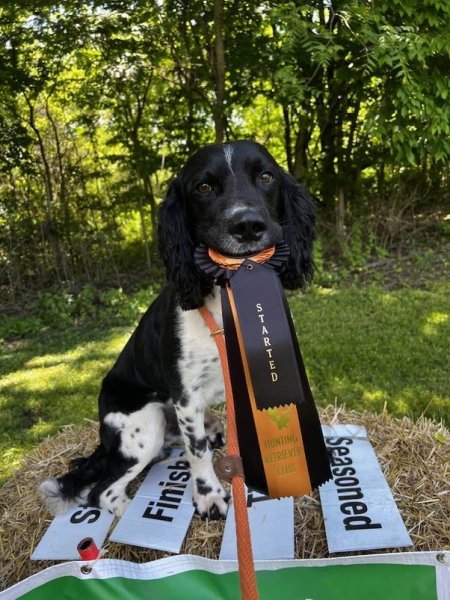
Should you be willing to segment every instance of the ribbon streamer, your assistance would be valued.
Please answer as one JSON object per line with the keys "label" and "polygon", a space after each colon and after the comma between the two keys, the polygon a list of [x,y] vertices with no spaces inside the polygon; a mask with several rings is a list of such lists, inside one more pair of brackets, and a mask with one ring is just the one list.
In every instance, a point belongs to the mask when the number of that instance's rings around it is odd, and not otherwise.
{"label": "ribbon streamer", "polygon": [[239,441],[247,485],[274,498],[305,495],[331,477],[329,462],[318,415],[308,382],[290,313],[277,272],[282,268],[288,256],[288,247],[283,244],[275,248],[269,248],[260,255],[242,259],[224,257],[201,246],[196,253],[197,264],[214,278],[221,287],[222,310],[226,345],[234,400]]}

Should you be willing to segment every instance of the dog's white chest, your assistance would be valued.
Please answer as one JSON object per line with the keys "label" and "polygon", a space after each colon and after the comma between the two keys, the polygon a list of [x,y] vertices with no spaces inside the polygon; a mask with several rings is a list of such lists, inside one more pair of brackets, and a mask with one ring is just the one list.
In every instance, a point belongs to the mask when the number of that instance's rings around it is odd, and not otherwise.
{"label": "dog's white chest", "polygon": [[[179,369],[184,390],[188,395],[201,394],[204,398],[205,405],[212,404],[223,401],[223,379],[217,347],[209,329],[198,310],[184,311],[180,310],[178,315],[180,346]],[[212,294],[205,299],[205,305],[213,316],[219,328],[223,327],[220,294],[220,290],[215,286]]]}

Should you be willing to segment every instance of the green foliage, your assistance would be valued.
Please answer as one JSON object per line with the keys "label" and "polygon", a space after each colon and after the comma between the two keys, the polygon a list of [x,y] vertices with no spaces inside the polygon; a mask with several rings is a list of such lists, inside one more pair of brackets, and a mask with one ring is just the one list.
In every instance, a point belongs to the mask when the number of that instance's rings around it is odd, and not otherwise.
{"label": "green foliage", "polygon": [[42,319],[38,316],[33,315],[31,316],[14,316],[3,319],[0,325],[0,341],[8,340],[16,338],[20,338],[28,335],[35,334],[41,330],[43,326]]}
{"label": "green foliage", "polygon": [[441,234],[446,240],[450,241],[450,217],[447,221],[442,221],[439,225],[439,229]]}
{"label": "green foliage", "polygon": [[319,286],[330,287],[337,283],[336,275],[330,272],[324,257],[324,251],[323,244],[320,238],[315,241],[313,249],[314,278],[314,283]]}
{"label": "green foliage", "polygon": [[348,244],[344,251],[344,255],[351,269],[354,268],[360,267],[366,264],[368,259],[372,255],[374,241],[372,235],[368,240],[363,237],[363,233],[359,224],[357,222],[352,230],[352,235],[350,236]]}
{"label": "green foliage", "polygon": [[104,290],[100,290],[89,284],[83,287],[78,294],[57,291],[45,292],[38,294],[37,298],[24,307],[25,316],[13,316],[3,319],[0,325],[0,339],[5,341],[12,340],[33,334],[38,334],[48,330],[62,331],[69,327],[84,325],[88,323],[94,323],[98,326],[117,325],[131,322],[147,308],[155,293],[153,288],[144,288],[131,295],[125,294],[121,288],[115,288]]}
{"label": "green foliage", "polygon": [[[85,283],[108,286],[113,278],[119,287],[132,265],[153,271],[156,210],[169,181],[192,150],[214,140],[214,119],[223,118],[226,138],[249,137],[265,143],[296,177],[303,179],[320,199],[320,216],[325,245],[346,249],[362,258],[368,250],[359,248],[356,221],[372,216],[372,198],[379,197],[386,215],[399,180],[405,181],[405,194],[421,193],[423,209],[431,206],[448,192],[447,164],[450,154],[449,70],[450,66],[450,4],[441,0],[406,0],[370,2],[356,0],[283,2],[224,1],[222,22],[215,24],[212,5],[203,1],[140,3],[69,0],[63,4],[47,0],[37,3],[6,3],[0,10],[0,285],[12,288],[18,297],[31,286],[36,290],[56,284],[62,289],[76,289]],[[221,28],[225,46],[224,102],[218,103],[215,31]],[[374,226],[371,233],[378,238],[379,230]],[[339,218],[335,209],[339,198]]]}
{"label": "green foliage", "polygon": [[[371,198],[378,196],[383,204],[383,213],[388,214],[399,178],[404,182],[404,193],[414,196],[420,188],[422,207],[439,201],[439,195],[445,195],[445,171],[450,155],[450,112],[448,103],[450,56],[450,4],[439,1],[427,3],[426,7],[416,0],[374,3],[346,0],[337,2],[296,2],[276,3],[269,14],[276,34],[273,39],[274,76],[273,95],[283,104],[287,159],[290,171],[306,181],[313,192],[322,199],[320,218],[329,233],[328,244],[352,258],[363,259],[370,245],[385,245],[386,236],[366,242],[367,224],[360,222],[360,231],[354,221],[372,217]],[[369,237],[378,237],[379,229],[373,226]],[[365,248],[356,249],[363,235]]]}
{"label": "green foliage", "polygon": [[370,260],[374,258],[381,259],[386,258],[388,254],[386,248],[378,245],[375,233],[370,227],[365,227],[357,220],[351,228],[351,232],[348,236],[343,252],[344,265],[352,270],[364,268]]}

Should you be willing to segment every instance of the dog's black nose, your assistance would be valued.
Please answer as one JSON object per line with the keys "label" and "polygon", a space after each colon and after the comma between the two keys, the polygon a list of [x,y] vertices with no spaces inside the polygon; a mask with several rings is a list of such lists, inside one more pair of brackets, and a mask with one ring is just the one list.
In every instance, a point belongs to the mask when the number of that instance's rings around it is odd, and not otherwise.
{"label": "dog's black nose", "polygon": [[240,242],[247,242],[259,240],[267,228],[265,221],[255,210],[249,209],[239,211],[233,215],[228,224],[228,232]]}

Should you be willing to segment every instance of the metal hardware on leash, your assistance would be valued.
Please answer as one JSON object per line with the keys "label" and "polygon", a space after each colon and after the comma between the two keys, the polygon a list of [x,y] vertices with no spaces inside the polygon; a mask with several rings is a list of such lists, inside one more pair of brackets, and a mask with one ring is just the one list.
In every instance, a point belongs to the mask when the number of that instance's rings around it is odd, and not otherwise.
{"label": "metal hardware on leash", "polygon": [[242,458],[239,456],[224,456],[216,459],[213,464],[214,470],[218,477],[227,481],[230,483],[234,477],[240,477],[245,480],[242,461]]}

